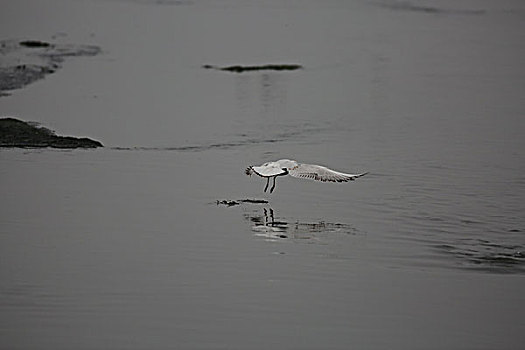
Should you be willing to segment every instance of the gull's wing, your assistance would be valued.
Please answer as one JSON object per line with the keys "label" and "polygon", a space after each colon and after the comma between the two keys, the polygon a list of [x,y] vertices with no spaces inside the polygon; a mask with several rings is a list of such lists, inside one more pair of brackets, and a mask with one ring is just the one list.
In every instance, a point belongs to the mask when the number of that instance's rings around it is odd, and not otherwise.
{"label": "gull's wing", "polygon": [[286,171],[282,169],[279,165],[274,162],[273,162],[266,165],[258,166],[251,166],[246,169],[246,174],[250,176],[253,172],[254,173],[262,177],[269,177],[273,176],[286,175],[287,173]]}
{"label": "gull's wing", "polygon": [[322,166],[317,165],[305,164],[301,164],[297,166],[288,170],[289,174],[294,177],[303,178],[326,182],[326,181],[335,182],[343,182],[352,181],[357,178],[365,175],[368,173],[352,174],[348,174],[340,172],[335,171]]}

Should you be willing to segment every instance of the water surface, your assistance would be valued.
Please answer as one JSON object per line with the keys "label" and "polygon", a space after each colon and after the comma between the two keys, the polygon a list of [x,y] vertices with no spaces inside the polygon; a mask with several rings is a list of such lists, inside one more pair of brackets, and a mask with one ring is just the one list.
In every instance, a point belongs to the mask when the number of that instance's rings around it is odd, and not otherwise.
{"label": "water surface", "polygon": [[[26,0],[4,3],[0,28],[6,39],[36,39],[102,47],[102,55],[67,60],[59,72],[0,99],[0,113],[39,122],[65,135],[88,136],[102,141],[107,148],[87,151],[25,150],[0,150],[0,349],[142,349],[199,348],[257,349],[261,348],[408,349],[518,348],[524,341],[525,238],[524,113],[525,8],[518,2],[461,1],[245,2],[233,1],[83,1],[55,0],[45,3]],[[246,166],[280,158],[291,158],[349,172],[370,171],[369,175],[347,184],[328,184],[280,177],[273,195],[263,194],[264,179],[244,176]],[[202,69],[202,65],[290,63],[299,63],[305,68],[291,72],[253,72],[241,74]],[[217,205],[217,199],[267,199],[267,204]],[[30,20],[28,13],[38,14],[42,20]]]}

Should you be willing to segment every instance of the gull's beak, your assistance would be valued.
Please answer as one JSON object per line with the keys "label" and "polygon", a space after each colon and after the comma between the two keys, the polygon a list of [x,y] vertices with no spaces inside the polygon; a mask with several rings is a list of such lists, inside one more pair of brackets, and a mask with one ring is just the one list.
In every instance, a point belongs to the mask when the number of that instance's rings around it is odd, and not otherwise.
{"label": "gull's beak", "polygon": [[246,175],[250,176],[254,173],[253,172],[252,166],[250,166],[246,168],[245,173]]}

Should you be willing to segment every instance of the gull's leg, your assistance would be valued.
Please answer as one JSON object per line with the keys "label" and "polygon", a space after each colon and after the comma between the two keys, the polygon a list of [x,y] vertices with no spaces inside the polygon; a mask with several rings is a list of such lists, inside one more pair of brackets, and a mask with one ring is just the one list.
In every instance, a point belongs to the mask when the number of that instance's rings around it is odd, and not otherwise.
{"label": "gull's leg", "polygon": [[266,192],[268,187],[270,178],[268,176],[267,180],[266,187],[265,185],[264,192]]}
{"label": "gull's leg", "polygon": [[275,180],[276,182],[276,176],[274,176],[273,179],[273,185],[271,189],[270,188],[270,193],[272,193],[275,187],[276,183]]}

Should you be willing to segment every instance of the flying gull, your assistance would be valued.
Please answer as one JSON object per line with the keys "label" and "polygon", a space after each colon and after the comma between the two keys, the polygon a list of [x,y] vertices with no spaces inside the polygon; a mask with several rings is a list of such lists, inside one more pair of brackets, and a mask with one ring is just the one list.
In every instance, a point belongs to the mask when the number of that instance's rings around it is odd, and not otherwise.
{"label": "flying gull", "polygon": [[259,166],[249,166],[245,171],[246,175],[256,174],[267,179],[266,185],[263,192],[266,192],[269,186],[270,178],[273,178],[273,184],[270,190],[270,194],[274,191],[276,177],[289,175],[298,178],[303,178],[326,182],[347,182],[368,174],[368,172],[357,174],[349,174],[336,171],[327,168],[323,166],[310,164],[302,164],[292,160],[283,159],[273,162],[269,162]]}

